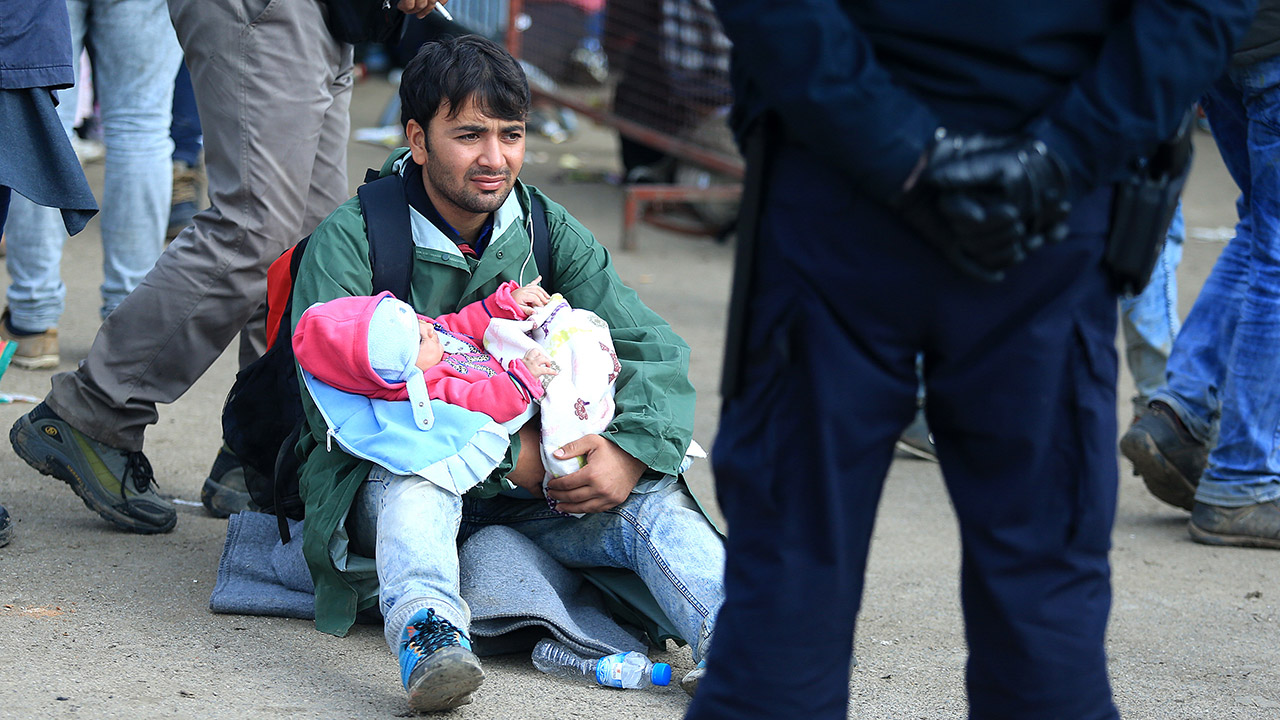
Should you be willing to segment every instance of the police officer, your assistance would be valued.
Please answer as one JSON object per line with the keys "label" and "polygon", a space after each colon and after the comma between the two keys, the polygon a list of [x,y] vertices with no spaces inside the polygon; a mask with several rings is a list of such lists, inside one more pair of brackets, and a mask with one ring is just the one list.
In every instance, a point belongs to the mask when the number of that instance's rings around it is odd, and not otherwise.
{"label": "police officer", "polygon": [[1116,718],[1102,646],[1110,602],[1108,549],[1116,502],[1116,291],[1103,261],[1117,181],[1177,127],[1187,108],[1226,66],[1232,44],[1250,23],[1251,0],[1109,1],[975,0],[968,2],[714,0],[734,50],[735,127],[748,155],[748,207],[760,212],[743,220],[721,423],[712,458],[720,502],[729,524],[726,601],[690,718],[845,718],[848,699],[848,663],[875,511],[896,440],[915,412],[917,351],[923,352],[928,412],[945,481],[958,517],[962,549],[961,591],[970,654],[967,669],[970,718]]}

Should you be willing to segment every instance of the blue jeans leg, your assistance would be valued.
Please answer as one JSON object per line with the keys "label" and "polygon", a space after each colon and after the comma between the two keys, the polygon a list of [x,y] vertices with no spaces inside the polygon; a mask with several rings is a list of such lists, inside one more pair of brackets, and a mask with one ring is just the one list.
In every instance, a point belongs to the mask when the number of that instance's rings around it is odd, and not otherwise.
{"label": "blue jeans leg", "polygon": [[459,562],[457,544],[462,504],[461,498],[419,477],[395,475],[376,465],[358,492],[353,511],[355,537],[366,540],[376,537],[376,562],[380,588],[380,609],[384,619],[384,635],[389,647],[396,653],[404,629],[416,611],[430,607],[456,627],[468,630],[471,610],[460,595]]}
{"label": "blue jeans leg", "polygon": [[[14,327],[25,332],[42,332],[56,326],[64,309],[66,289],[62,281],[60,270],[62,252],[67,235],[59,209],[40,206],[19,194],[13,194],[11,201],[6,233],[6,265],[10,278],[10,284],[6,291],[6,300]],[[78,90],[74,87],[56,91],[59,102],[57,109],[58,115],[68,136],[72,133],[78,98]],[[72,15],[73,38],[80,19]],[[77,42],[75,46],[78,58],[81,44]]]}
{"label": "blue jeans leg", "polygon": [[1168,359],[1180,325],[1177,310],[1177,283],[1176,272],[1181,260],[1184,240],[1184,224],[1180,204],[1175,213],[1150,281],[1139,295],[1120,299],[1120,317],[1127,360],[1136,391],[1133,401],[1135,415],[1142,413],[1153,394],[1164,385]]}
{"label": "blue jeans leg", "polygon": [[102,317],[106,317],[141,281],[163,251],[171,201],[173,144],[170,133],[174,82],[182,55],[164,0],[68,0],[73,18],[79,15],[85,23],[84,41],[91,44],[94,76],[101,110],[106,152],[101,219],[103,250]]}
{"label": "blue jeans leg", "polygon": [[189,71],[183,62],[176,77],[172,108],[171,137],[174,143],[173,160],[195,167],[198,163],[203,144],[201,126]]}
{"label": "blue jeans leg", "polygon": [[1197,492],[1197,501],[1233,508],[1280,498],[1280,459],[1277,455],[1277,430],[1280,426],[1275,380],[1280,369],[1280,169],[1272,161],[1280,146],[1276,125],[1280,110],[1280,58],[1234,69],[1209,90],[1203,104],[1224,162],[1242,191],[1237,203],[1237,233],[1220,255],[1185,324],[1170,361],[1168,387],[1157,396],[1171,405],[1196,437],[1214,446]]}
{"label": "blue jeans leg", "polygon": [[1176,340],[1167,366],[1166,385],[1152,397],[1173,409],[1194,437],[1209,446],[1216,442],[1223,401],[1223,384],[1243,297],[1247,290],[1253,219],[1248,211],[1251,185],[1247,143],[1248,125],[1240,94],[1229,77],[1220,78],[1201,101],[1207,115],[1212,111],[1211,124],[1215,141],[1225,165],[1241,191],[1237,204],[1238,219],[1235,236],[1223,249],[1197,297]]}
{"label": "blue jeans leg", "polygon": [[1233,69],[1229,74],[1235,93],[1226,96],[1214,88],[1207,111],[1215,113],[1228,102],[1238,102],[1247,128],[1245,143],[1248,180],[1242,187],[1241,217],[1251,221],[1237,226],[1248,250],[1245,278],[1246,283],[1222,381],[1222,410],[1218,436],[1196,496],[1198,501],[1229,507],[1265,502],[1280,498],[1280,442],[1280,399],[1275,378],[1280,377],[1280,169],[1274,161],[1280,146],[1280,57]]}
{"label": "blue jeans leg", "polygon": [[[58,210],[37,205],[18,193],[12,195],[6,233],[6,265],[10,278],[6,299],[14,327],[25,332],[42,332],[57,325],[64,308],[66,290],[60,275],[61,252],[67,235]],[[74,90],[62,90],[61,96],[74,95]]]}
{"label": "blue jeans leg", "polygon": [[413,476],[398,476],[376,466],[358,493],[353,514],[356,538],[376,538],[376,557],[385,639],[394,652],[407,621],[419,610],[430,607],[459,628],[469,629],[471,610],[460,594],[458,544],[471,533],[489,524],[504,524],[516,529],[565,566],[572,568],[607,566],[633,570],[640,576],[668,617],[693,648],[695,661],[705,652],[723,596],[723,542],[680,483],[667,481],[651,492],[634,492],[623,504],[607,512],[572,519],[549,510],[543,502],[500,497],[467,503],[463,524],[463,500],[427,481]]}
{"label": "blue jeans leg", "polygon": [[568,568],[609,567],[632,570],[638,575],[682,637],[690,643],[695,661],[703,659],[723,597],[724,543],[682,484],[669,477],[649,492],[635,491],[620,505],[606,512],[588,514],[580,518],[566,517],[548,509],[544,502],[501,497],[467,503],[464,512],[463,535],[487,524],[505,524],[518,531]]}

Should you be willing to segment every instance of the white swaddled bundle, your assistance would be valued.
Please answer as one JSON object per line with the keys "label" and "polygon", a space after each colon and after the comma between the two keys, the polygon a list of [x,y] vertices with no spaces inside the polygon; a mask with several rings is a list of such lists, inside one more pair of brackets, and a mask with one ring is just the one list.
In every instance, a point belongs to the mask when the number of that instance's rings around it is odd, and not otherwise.
{"label": "white swaddled bundle", "polygon": [[590,434],[600,434],[608,427],[614,416],[614,384],[621,369],[607,324],[591,311],[572,308],[558,292],[526,321],[492,320],[483,339],[486,350],[504,364],[522,357],[532,348],[539,347],[551,358],[558,374],[550,378],[543,377],[545,394],[541,401],[541,457],[547,472],[543,484],[545,492],[547,480],[574,472],[582,466],[582,458],[557,459],[551,454],[560,447]]}

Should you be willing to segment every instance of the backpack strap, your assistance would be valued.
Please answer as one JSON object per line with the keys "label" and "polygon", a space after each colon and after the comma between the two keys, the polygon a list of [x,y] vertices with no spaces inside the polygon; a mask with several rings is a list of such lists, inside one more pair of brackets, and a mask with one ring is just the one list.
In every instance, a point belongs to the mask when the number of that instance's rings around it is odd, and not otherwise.
{"label": "backpack strap", "polygon": [[393,174],[363,184],[358,190],[359,201],[367,229],[373,293],[389,290],[400,300],[407,302],[411,286],[413,249],[412,232],[407,200],[405,196],[402,178]]}
{"label": "backpack strap", "polygon": [[[358,190],[359,203],[367,227],[373,294],[389,289],[401,300],[407,301],[411,284],[413,245],[410,217],[401,179],[398,175],[390,175],[364,183]],[[301,517],[303,509],[296,496],[296,479],[301,468],[294,450],[307,421],[301,416],[301,401],[296,401],[300,415],[290,433],[281,444],[276,459],[273,483],[273,506],[282,543],[290,542],[288,519],[291,515]],[[290,257],[290,277],[296,277],[299,264],[308,239],[304,237]],[[289,368],[294,368],[289,333],[277,333],[277,345],[282,345],[281,351],[289,354]],[[291,317],[292,291],[283,314],[285,318]],[[292,487],[288,488],[282,478],[294,479]]]}
{"label": "backpack strap", "polygon": [[554,293],[554,270],[551,263],[549,228],[546,217],[546,209],[539,197],[531,192],[530,197],[530,211],[532,219],[532,248],[534,260],[543,279],[541,286],[550,293]]}

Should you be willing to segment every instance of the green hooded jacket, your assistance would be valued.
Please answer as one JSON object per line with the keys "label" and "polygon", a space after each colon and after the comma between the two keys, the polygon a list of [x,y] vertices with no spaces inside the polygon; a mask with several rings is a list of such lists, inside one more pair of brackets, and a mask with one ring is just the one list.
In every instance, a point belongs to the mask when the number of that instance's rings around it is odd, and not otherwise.
{"label": "green hooded jacket", "polygon": [[[572,305],[592,310],[608,323],[622,368],[616,382],[616,417],[603,435],[649,467],[645,477],[676,474],[692,438],[695,392],[688,378],[690,348],[659,315],[648,308],[618,277],[607,250],[565,209],[519,181],[506,204],[495,213],[494,235],[482,258],[468,258],[430,246],[449,241],[422,216],[410,210],[415,241],[410,303],[419,313],[431,317],[455,311],[494,292],[506,280],[526,283],[542,273],[545,285],[562,294]],[[304,551],[316,588],[315,624],[321,632],[345,635],[359,611],[377,606],[378,584],[374,559],[358,555],[350,546],[345,522],[357,492],[372,466],[334,447],[326,448],[326,425],[304,387],[302,397],[311,433],[304,433],[295,449],[302,461],[299,492],[305,504]],[[314,230],[294,281],[292,328],[309,305],[342,296],[373,294],[366,227],[357,198],[352,198],[336,209]],[[626,573],[632,584],[613,582],[620,574],[605,570],[591,579],[610,598],[631,606],[653,638],[676,637],[635,575]],[[538,193],[546,209],[554,278],[536,267],[528,227],[529,193]],[[519,436],[512,436],[507,458],[490,477],[468,493],[490,496],[511,485],[504,479],[519,448]],[[380,174],[397,173],[408,152],[399,148],[388,158]]]}

